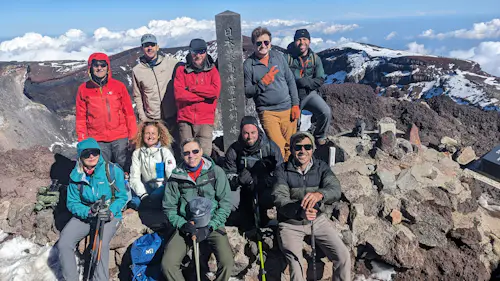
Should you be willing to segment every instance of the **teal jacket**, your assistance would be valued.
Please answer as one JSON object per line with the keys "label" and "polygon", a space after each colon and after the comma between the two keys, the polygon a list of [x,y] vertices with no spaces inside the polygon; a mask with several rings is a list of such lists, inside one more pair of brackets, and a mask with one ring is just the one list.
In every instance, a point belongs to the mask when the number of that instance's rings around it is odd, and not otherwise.
{"label": "teal jacket", "polygon": [[[188,221],[186,208],[189,201],[199,195],[212,200],[212,204],[211,217],[208,225],[215,229],[223,227],[231,211],[231,196],[230,187],[225,172],[209,158],[203,155],[204,164],[200,173],[195,183],[191,178],[184,167],[184,162],[180,164],[173,171],[167,183],[163,200],[163,208],[168,219],[174,227],[179,228]],[[215,181],[209,178],[211,169],[215,177]]]}
{"label": "teal jacket", "polygon": [[[88,138],[78,143],[77,148],[78,159],[76,164],[70,175],[70,183],[67,192],[67,208],[73,215],[82,219],[86,219],[89,213],[90,207],[86,205],[96,202],[105,194],[107,204],[112,203],[108,206],[110,210],[116,218],[122,218],[122,210],[125,206],[128,200],[127,193],[124,181],[124,172],[117,166],[114,167],[116,187],[120,190],[115,191],[115,200],[111,203],[112,194],[110,185],[107,178],[105,169],[106,163],[101,155],[94,172],[88,179],[83,169],[80,159],[81,152],[86,149],[91,148],[101,149],[96,140],[92,138]],[[83,203],[80,195],[79,184],[83,189]]]}

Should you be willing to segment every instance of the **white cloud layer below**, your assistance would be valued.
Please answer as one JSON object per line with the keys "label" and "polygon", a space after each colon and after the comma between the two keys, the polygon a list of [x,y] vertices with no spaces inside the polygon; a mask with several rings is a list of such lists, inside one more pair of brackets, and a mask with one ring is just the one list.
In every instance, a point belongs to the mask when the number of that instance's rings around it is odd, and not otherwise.
{"label": "white cloud layer below", "polygon": [[472,29],[461,29],[443,33],[436,33],[433,29],[429,29],[421,33],[420,37],[426,38],[437,39],[454,38],[471,39],[475,39],[500,38],[500,18],[499,18],[486,22],[474,23]]}
{"label": "white cloud layer below", "polygon": [[[0,61],[36,61],[59,60],[86,60],[90,54],[97,52],[104,52],[110,55],[138,46],[142,35],[148,33],[156,34],[160,47],[175,47],[188,45],[192,38],[202,38],[208,41],[215,39],[215,20],[198,20],[187,17],[180,17],[170,20],[151,20],[147,26],[143,26],[133,29],[118,31],[112,31],[104,27],[100,27],[91,34],[86,34],[82,31],[77,29],[71,29],[59,36],[51,37],[36,33],[27,33],[22,36],[9,40],[0,43]],[[358,24],[335,24],[324,22],[314,22],[274,19],[269,21],[255,22],[242,22],[242,31],[244,35],[250,35],[252,29],[258,26],[265,26],[270,28],[273,35],[273,43],[286,48],[289,42],[293,41],[293,34],[296,29],[307,28],[311,33],[329,35],[337,33],[346,32],[359,28]],[[335,46],[337,42],[320,38],[312,38],[312,47],[318,50]]]}
{"label": "white cloud layer below", "polygon": [[485,42],[481,42],[479,45],[468,50],[459,50],[451,51],[449,55],[456,58],[472,60],[479,63],[484,71],[497,76],[500,76],[500,41],[489,41]]}

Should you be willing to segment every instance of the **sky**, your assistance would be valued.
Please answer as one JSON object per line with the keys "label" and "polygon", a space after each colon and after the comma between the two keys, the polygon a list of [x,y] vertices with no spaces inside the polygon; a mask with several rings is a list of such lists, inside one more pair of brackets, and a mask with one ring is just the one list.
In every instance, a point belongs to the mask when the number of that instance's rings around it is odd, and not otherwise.
{"label": "sky", "polygon": [[313,50],[318,51],[342,45],[342,43],[352,41],[368,43],[394,49],[408,50],[417,53],[469,59],[479,62],[485,71],[500,77],[500,0],[465,1],[461,0],[422,0],[418,1],[370,0],[260,1],[219,0],[215,1],[188,0],[182,1],[74,0],[68,1],[52,0],[19,0],[15,1],[0,1],[0,61],[33,61],[66,59],[85,60],[91,53],[99,51],[113,54],[139,45],[140,36],[146,33],[156,34],[162,47],[188,46],[190,40],[198,37],[207,40],[215,40],[215,15],[228,9],[241,14],[243,34],[250,35],[252,29],[260,25],[268,27],[273,34],[273,44],[285,47],[292,41],[295,29],[306,28],[311,32]]}

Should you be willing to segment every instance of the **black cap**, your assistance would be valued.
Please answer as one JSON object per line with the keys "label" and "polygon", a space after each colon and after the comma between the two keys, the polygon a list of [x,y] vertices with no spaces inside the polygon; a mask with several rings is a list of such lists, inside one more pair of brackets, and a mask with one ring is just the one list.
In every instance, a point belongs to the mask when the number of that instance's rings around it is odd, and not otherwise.
{"label": "black cap", "polygon": [[310,40],[310,35],[307,29],[300,29],[296,30],[294,37],[294,41],[298,40],[300,38],[306,38]]}
{"label": "black cap", "polygon": [[197,51],[206,50],[207,48],[207,43],[202,39],[196,38],[198,39],[192,39],[189,46],[191,52],[192,51]]}
{"label": "black cap", "polygon": [[258,120],[255,117],[251,116],[244,116],[241,121],[240,127],[240,131],[243,127],[244,126],[248,124],[251,124],[257,127],[257,129],[259,128],[258,124]]}

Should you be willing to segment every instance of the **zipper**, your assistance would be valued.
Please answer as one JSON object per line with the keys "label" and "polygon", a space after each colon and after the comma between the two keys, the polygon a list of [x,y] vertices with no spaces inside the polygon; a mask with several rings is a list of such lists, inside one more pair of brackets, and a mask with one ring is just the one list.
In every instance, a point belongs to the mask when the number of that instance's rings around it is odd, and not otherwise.
{"label": "zipper", "polygon": [[154,75],[156,81],[158,92],[159,99],[160,103],[160,108],[161,106],[162,99],[161,96],[161,92],[159,86],[159,82],[158,82],[156,74],[153,67],[151,65],[151,69]]}
{"label": "zipper", "polygon": [[110,106],[108,98],[106,96],[106,105],[108,116],[108,121],[111,122],[111,119]]}
{"label": "zipper", "polygon": [[[108,113],[108,118],[110,122],[110,117],[109,106],[107,98],[104,97],[103,92],[103,87],[101,86],[99,86],[99,90],[101,97],[102,102],[106,105],[106,110]],[[106,124],[107,129],[108,128],[108,124]]]}

